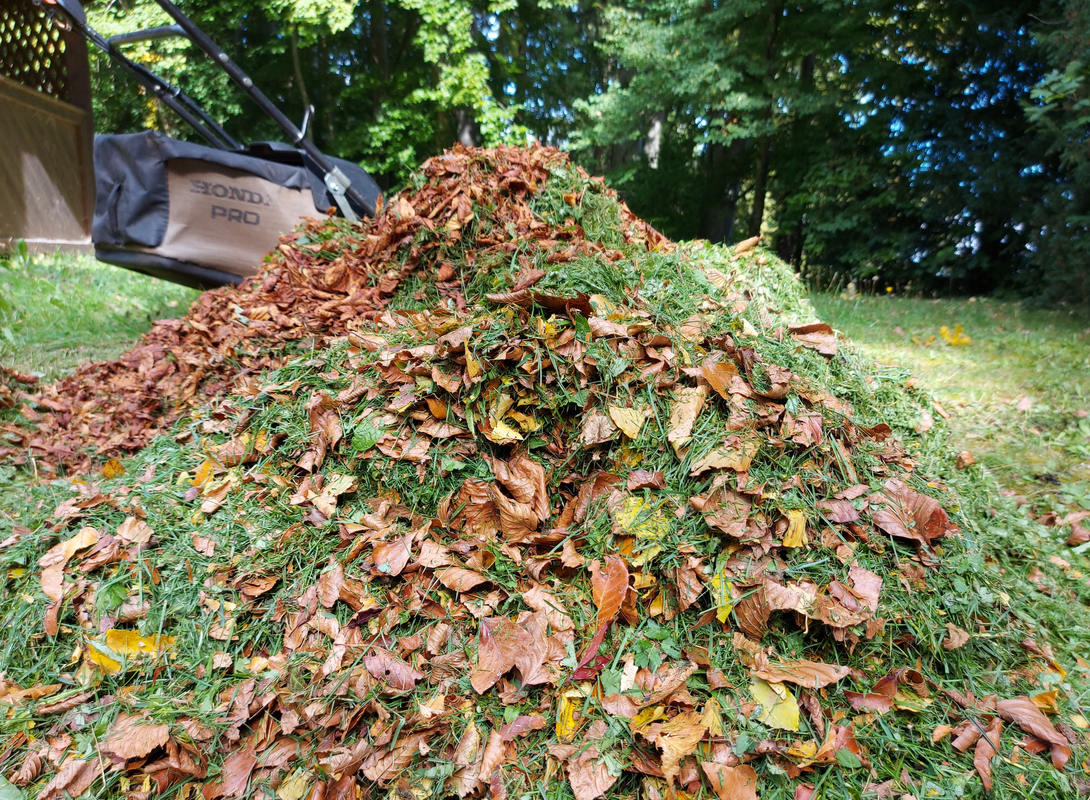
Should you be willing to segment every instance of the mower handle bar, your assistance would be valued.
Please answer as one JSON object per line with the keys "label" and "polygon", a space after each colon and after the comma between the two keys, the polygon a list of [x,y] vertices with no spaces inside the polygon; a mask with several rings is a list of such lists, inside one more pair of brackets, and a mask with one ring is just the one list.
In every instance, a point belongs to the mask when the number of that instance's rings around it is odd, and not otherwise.
{"label": "mower handle bar", "polygon": [[113,45],[183,34],[224,70],[232,81],[244,91],[266,115],[271,118],[322,174],[324,182],[345,217],[354,222],[359,220],[354,209],[362,209],[372,217],[376,210],[351,184],[349,180],[253,82],[210,37],[169,0],[156,0],[157,4],[175,21],[176,25],[136,32],[106,39],[89,26],[80,3],[75,0],[44,0],[48,4],[58,6],[77,26],[83,35],[112,58],[130,69],[138,79],[208,140],[221,149],[241,149],[240,145],[194,101],[178,89],[168,84],[152,72],[122,55]]}

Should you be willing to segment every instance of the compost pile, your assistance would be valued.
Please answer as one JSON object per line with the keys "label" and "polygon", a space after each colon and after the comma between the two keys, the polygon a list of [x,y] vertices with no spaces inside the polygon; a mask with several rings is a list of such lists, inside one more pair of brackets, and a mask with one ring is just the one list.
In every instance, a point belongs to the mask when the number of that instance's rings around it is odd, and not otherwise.
{"label": "compost pile", "polygon": [[[925,673],[926,654],[897,624],[956,528],[874,402],[865,420],[838,391],[855,386],[828,325],[780,319],[776,308],[754,308],[745,275],[768,261],[753,250],[712,266],[671,245],[553,150],[456,150],[426,163],[415,185],[361,232],[326,221],[287,239],[262,275],[238,289],[206,293],[184,320],[163,323],[117,363],[94,365],[37,395],[37,432],[20,432],[37,458],[85,469],[89,455],[137,448],[186,411],[189,418],[101,480],[80,480],[39,531],[16,527],[0,547],[9,582],[0,701],[34,727],[9,737],[0,758],[10,782],[42,800],[78,795],[188,798],[523,797],[551,785],[549,797],[753,797],[764,786],[809,799],[826,771],[868,768],[864,731],[881,726],[940,743],[988,786],[1005,721],[1021,729],[1023,754],[1045,753],[1062,770],[1072,742],[1029,697],[977,697]],[[949,725],[914,731],[911,715],[941,705]],[[971,632],[950,625],[948,650],[963,646]]]}
{"label": "compost pile", "polygon": [[[7,425],[0,428],[16,446],[0,450],[0,455],[21,462],[33,457],[45,471],[62,467],[79,474],[109,458],[138,450],[186,411],[223,396],[290,357],[292,343],[313,347],[373,317],[391,298],[402,280],[438,249],[462,241],[462,227],[473,218],[473,206],[486,198],[496,203],[491,215],[516,229],[518,238],[545,239],[556,232],[534,223],[525,202],[547,179],[549,166],[565,160],[556,150],[495,150],[487,165],[475,163],[462,151],[427,161],[420,173],[429,181],[422,189],[368,223],[364,233],[336,223],[312,221],[308,229],[285,237],[269,269],[240,286],[203,293],[184,318],[159,321],[137,346],[115,361],[88,364],[72,375],[25,396],[24,415],[33,427]],[[622,207],[624,239],[662,245],[663,237]],[[480,234],[464,245],[481,251],[509,247],[515,237],[505,230]],[[558,254],[555,264],[596,245],[576,240],[567,254]],[[0,381],[0,403],[12,404],[20,393]],[[421,230],[445,234],[422,244],[414,242]],[[440,265],[436,281],[450,280]],[[336,237],[326,250],[322,242]]]}

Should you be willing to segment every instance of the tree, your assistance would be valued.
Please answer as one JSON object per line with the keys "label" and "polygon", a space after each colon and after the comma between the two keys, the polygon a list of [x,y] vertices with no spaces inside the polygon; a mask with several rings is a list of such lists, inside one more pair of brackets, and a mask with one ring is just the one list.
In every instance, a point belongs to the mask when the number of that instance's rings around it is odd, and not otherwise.
{"label": "tree", "polygon": [[1040,160],[1031,167],[1043,187],[1033,211],[1034,230],[1032,267],[1023,278],[1023,289],[1040,293],[1044,299],[1090,306],[1090,8],[1077,0],[1065,0],[1054,4],[1037,28],[1051,70],[1035,85],[1024,110],[1039,144]]}
{"label": "tree", "polygon": [[[515,106],[494,96],[489,81],[489,60],[475,42],[475,29],[482,15],[502,13],[508,6],[501,0],[477,6],[465,0],[386,0],[320,2],[316,0],[248,0],[230,4],[192,0],[182,9],[207,31],[287,114],[298,120],[311,102],[317,110],[312,136],[323,150],[361,162],[386,185],[397,184],[423,159],[460,139],[493,144],[526,136],[514,120]],[[214,65],[183,41],[168,40],[137,46],[131,55],[181,86],[243,141],[283,137],[277,128],[253,109]],[[176,135],[189,136],[172,117],[98,57],[94,72],[97,123],[100,131],[158,127]],[[169,22],[152,0],[133,0],[126,4],[95,4],[88,7],[91,23],[108,34]],[[144,100],[135,104],[122,99],[134,95]]]}

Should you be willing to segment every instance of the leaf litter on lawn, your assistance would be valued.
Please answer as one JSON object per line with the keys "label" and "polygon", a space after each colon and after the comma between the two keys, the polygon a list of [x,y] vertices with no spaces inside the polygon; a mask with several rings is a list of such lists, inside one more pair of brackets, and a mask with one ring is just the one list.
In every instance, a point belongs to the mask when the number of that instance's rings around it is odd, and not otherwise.
{"label": "leaf litter on lawn", "polygon": [[[917,414],[902,385],[864,371],[829,328],[809,319],[784,266],[760,251],[671,244],[553,149],[454,150],[426,163],[405,192],[362,228],[318,221],[287,237],[261,273],[238,288],[205,293],[184,319],[161,323],[130,353],[25,396],[27,424],[7,427],[11,455],[76,476],[36,488],[37,506],[0,541],[5,577],[0,767],[25,796],[331,798],[368,797],[810,797],[834,785],[883,796],[944,786],[1039,785],[1072,789],[1081,736],[1059,711],[1058,696],[1028,695],[1065,678],[1040,630],[1013,616],[998,628],[982,609],[950,619],[933,587],[947,586],[963,539],[946,508],[958,495],[919,474],[908,435]],[[92,463],[139,449],[99,478],[86,473]]]}

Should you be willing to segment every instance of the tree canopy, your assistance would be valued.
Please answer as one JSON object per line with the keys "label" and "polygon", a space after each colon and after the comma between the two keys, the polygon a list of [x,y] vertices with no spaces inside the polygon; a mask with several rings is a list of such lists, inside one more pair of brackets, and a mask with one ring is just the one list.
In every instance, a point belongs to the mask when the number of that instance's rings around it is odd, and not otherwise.
{"label": "tree canopy", "polygon": [[[455,142],[489,144],[537,139],[569,149],[587,170],[605,175],[637,211],[670,235],[730,242],[760,233],[790,262],[814,280],[852,279],[927,291],[982,292],[1003,289],[1084,303],[1090,295],[1088,229],[1090,217],[1090,11],[1082,0],[959,0],[942,4],[881,0],[649,0],[633,3],[542,0],[246,0],[230,3],[190,0],[181,4],[292,118],[314,104],[313,138],[325,151],[359,161],[388,188],[397,188],[414,165]],[[170,40],[133,47],[133,55],[187,90],[243,141],[277,137],[277,130],[231,88],[214,66],[183,42]],[[170,115],[97,58],[94,73],[97,125],[111,131],[157,126],[186,137]],[[91,22],[108,34],[166,21],[153,0],[89,3]]]}

